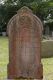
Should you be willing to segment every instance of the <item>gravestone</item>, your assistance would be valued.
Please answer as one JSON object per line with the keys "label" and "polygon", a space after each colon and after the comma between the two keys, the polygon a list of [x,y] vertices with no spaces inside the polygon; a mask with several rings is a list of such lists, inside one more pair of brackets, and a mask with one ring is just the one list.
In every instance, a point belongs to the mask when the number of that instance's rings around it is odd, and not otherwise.
{"label": "gravestone", "polygon": [[8,24],[8,28],[7,26],[8,30],[9,44],[9,57],[8,72],[8,79],[25,78],[30,79],[28,78],[35,79],[42,79],[43,77],[43,68],[41,62],[41,43],[42,29],[42,24],[38,17],[34,15],[30,9],[27,7],[25,6],[23,7],[19,10],[18,11],[16,15],[12,17]]}

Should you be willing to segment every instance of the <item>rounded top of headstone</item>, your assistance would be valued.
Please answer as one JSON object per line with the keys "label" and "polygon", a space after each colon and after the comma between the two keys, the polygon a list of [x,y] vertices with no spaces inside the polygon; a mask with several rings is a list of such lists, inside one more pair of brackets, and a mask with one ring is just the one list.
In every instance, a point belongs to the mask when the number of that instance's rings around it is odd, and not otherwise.
{"label": "rounded top of headstone", "polygon": [[24,6],[19,10],[18,9],[17,13],[25,13],[29,12],[32,13],[32,10],[27,7],[28,6]]}
{"label": "rounded top of headstone", "polygon": [[[17,14],[13,16],[10,20],[8,24],[8,30],[10,35],[10,30],[13,26],[15,28],[17,26],[18,28],[19,26],[19,20],[21,23],[20,24],[22,24],[21,27],[24,23],[24,26],[28,24],[30,25],[30,20],[31,22],[32,26],[33,25],[32,27],[34,27],[34,26],[37,27],[41,36],[43,28],[42,23],[38,17],[32,13],[32,10],[25,6],[22,7],[22,8],[18,10]],[[15,27],[14,24],[16,25]],[[27,25],[27,27],[28,27],[28,26]]]}

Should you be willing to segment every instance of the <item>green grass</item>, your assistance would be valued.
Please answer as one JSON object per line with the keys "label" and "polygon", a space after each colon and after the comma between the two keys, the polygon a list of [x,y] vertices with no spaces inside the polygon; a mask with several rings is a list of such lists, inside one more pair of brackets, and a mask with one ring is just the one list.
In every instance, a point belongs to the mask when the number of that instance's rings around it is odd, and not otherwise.
{"label": "green grass", "polygon": [[[9,52],[8,49],[8,38],[6,37],[0,37],[0,80],[7,77],[7,70],[8,58],[9,58],[8,53]],[[53,58],[43,58],[42,60],[43,66],[43,70],[44,68],[43,73],[45,77],[44,78],[44,80],[53,80]],[[43,54],[45,51],[45,54],[49,52],[52,52],[53,54],[53,42],[49,42],[51,41],[47,42],[42,42],[42,46],[43,50],[42,48]]]}
{"label": "green grass", "polygon": [[8,58],[8,41],[6,37],[4,38],[5,37],[0,37],[0,78],[5,78],[7,74],[7,70]]}
{"label": "green grass", "polygon": [[[47,80],[53,80],[53,58],[44,58],[43,60],[42,58],[43,68],[43,72],[44,76],[46,79]],[[45,80],[45,79],[44,78],[44,80]]]}

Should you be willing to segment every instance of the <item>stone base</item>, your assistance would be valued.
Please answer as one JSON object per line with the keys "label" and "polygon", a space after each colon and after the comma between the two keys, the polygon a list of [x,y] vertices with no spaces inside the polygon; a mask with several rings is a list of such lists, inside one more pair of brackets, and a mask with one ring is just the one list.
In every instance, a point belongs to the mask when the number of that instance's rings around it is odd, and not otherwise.
{"label": "stone base", "polygon": [[[19,70],[18,73],[14,65],[10,64],[8,64],[8,69],[7,67],[8,71],[8,79],[17,79],[21,78],[26,79],[39,79],[37,80],[43,79],[43,68],[42,64],[38,65],[35,66],[35,74],[31,76],[23,76],[23,75],[19,73]],[[32,73],[28,74],[31,75],[31,74]],[[22,72],[21,71],[21,73],[22,73]]]}

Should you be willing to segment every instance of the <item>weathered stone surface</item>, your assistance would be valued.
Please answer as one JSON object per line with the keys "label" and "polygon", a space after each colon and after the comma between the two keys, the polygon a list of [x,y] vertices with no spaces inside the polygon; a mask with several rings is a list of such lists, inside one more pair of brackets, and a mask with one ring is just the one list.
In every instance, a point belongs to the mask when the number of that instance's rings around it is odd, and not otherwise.
{"label": "weathered stone surface", "polygon": [[9,43],[9,57],[8,72],[8,78],[10,79],[23,77],[21,78],[28,78],[41,79],[43,76],[43,70],[41,62],[41,42],[42,30],[42,26],[41,22],[38,17],[34,15],[30,9],[24,6],[25,7],[23,7],[18,11],[16,15],[12,17],[13,18],[9,21],[8,25],[8,29]]}

